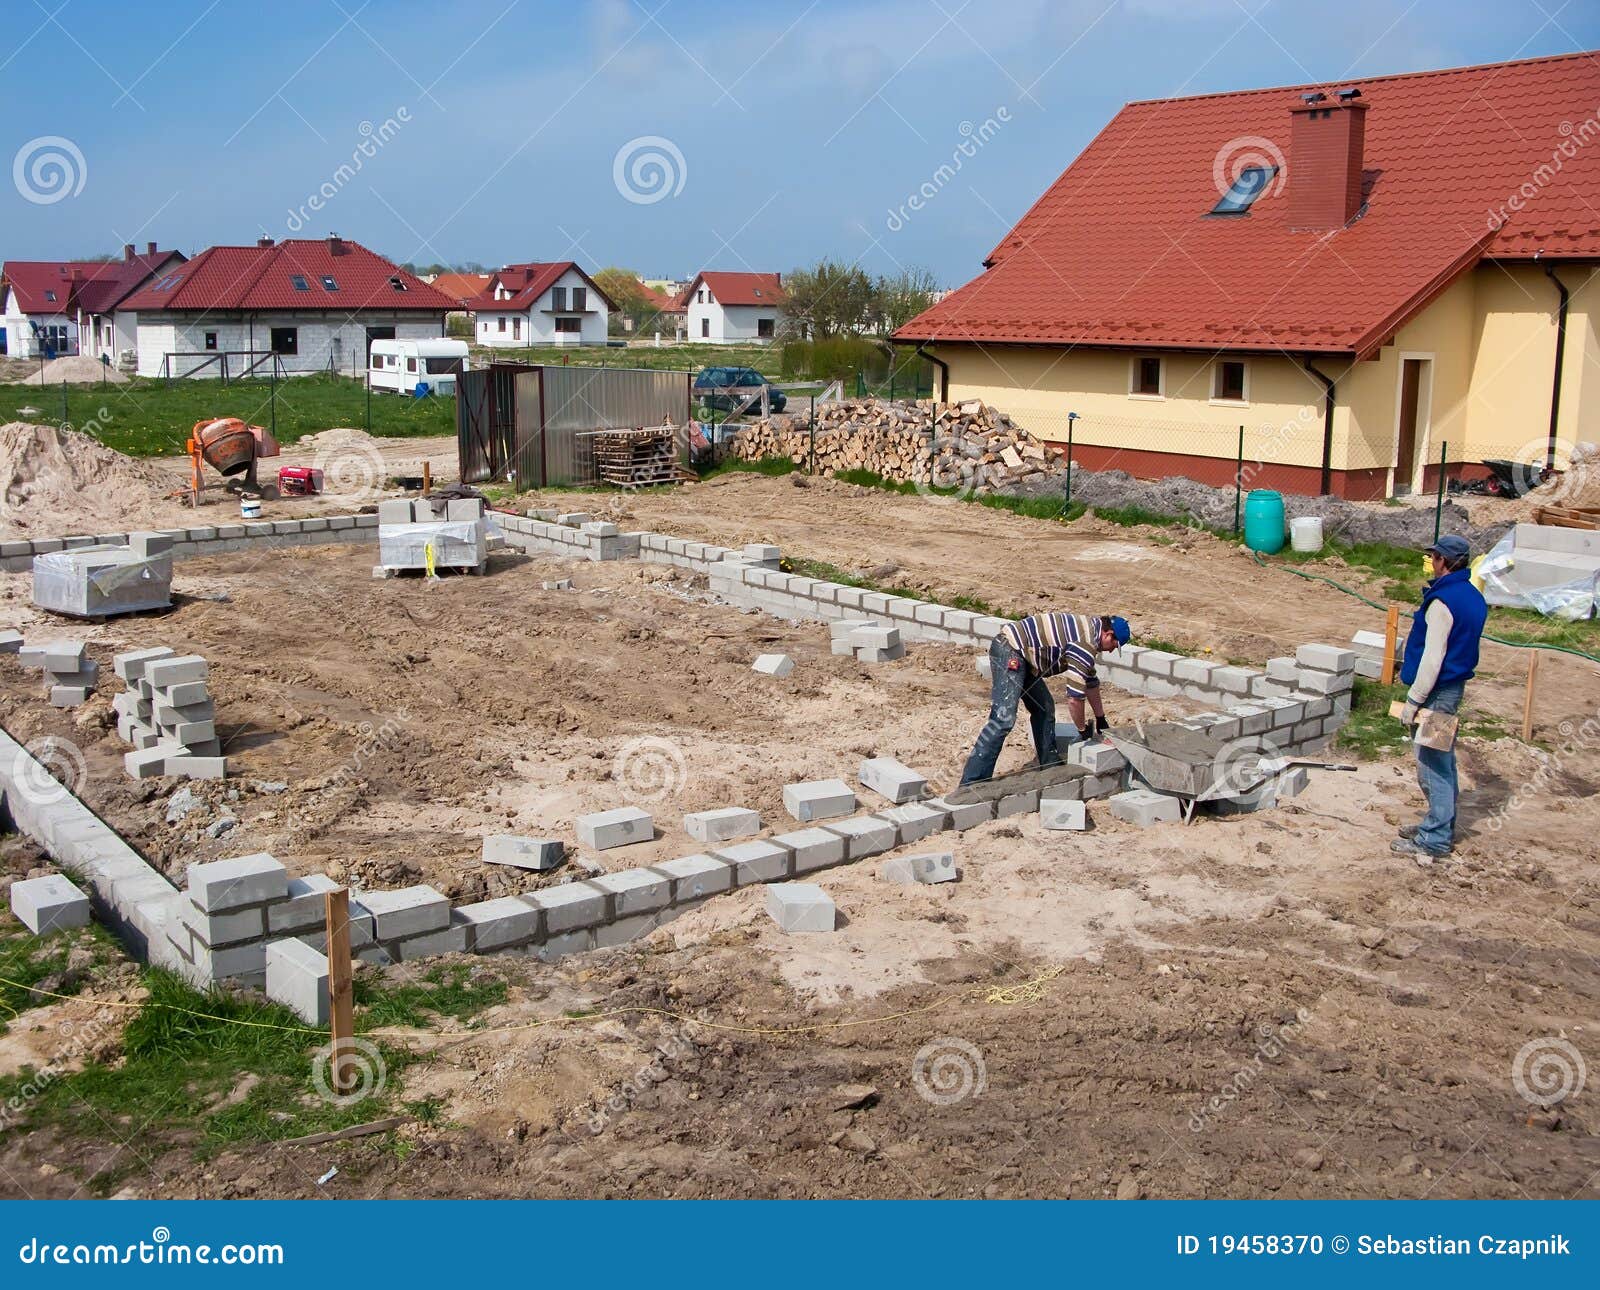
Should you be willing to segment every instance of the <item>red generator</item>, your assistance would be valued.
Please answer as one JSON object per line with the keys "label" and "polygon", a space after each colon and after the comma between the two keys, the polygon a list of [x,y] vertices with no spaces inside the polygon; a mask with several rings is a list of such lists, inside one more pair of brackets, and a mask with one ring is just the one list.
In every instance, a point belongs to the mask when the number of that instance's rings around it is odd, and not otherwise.
{"label": "red generator", "polygon": [[318,468],[285,466],[280,468],[278,475],[278,490],[280,496],[308,496],[322,494],[324,486],[324,472]]}

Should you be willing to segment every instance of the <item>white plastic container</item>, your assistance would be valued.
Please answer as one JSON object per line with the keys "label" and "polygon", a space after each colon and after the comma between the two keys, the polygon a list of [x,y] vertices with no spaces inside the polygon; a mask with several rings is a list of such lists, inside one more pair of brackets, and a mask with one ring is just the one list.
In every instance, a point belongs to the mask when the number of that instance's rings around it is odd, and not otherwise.
{"label": "white plastic container", "polygon": [[241,518],[248,519],[260,519],[262,512],[262,504],[259,498],[242,497],[240,503]]}
{"label": "white plastic container", "polygon": [[1321,550],[1324,544],[1323,533],[1323,521],[1321,517],[1307,516],[1290,520],[1290,532],[1292,549],[1297,552],[1312,553]]}

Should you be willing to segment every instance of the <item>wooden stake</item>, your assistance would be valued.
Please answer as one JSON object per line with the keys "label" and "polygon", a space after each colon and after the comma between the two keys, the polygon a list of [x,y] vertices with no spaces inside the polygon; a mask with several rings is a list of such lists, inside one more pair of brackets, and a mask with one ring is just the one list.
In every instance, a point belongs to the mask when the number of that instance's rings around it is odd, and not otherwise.
{"label": "wooden stake", "polygon": [[347,888],[339,888],[325,895],[325,919],[329,973],[329,1013],[332,1033],[331,1082],[335,1093],[343,1097],[354,1091],[357,1076],[353,1064],[353,976],[349,924],[349,892]]}
{"label": "wooden stake", "polygon": [[431,462],[426,460],[423,462],[422,479],[422,493],[427,496],[431,491]]}
{"label": "wooden stake", "polygon": [[1525,693],[1524,709],[1521,736],[1524,742],[1531,742],[1533,723],[1533,715],[1537,670],[1540,655],[1538,650],[1530,651]]}
{"label": "wooden stake", "polygon": [[1399,608],[1398,604],[1392,604],[1388,607],[1385,634],[1385,649],[1381,681],[1385,687],[1394,684],[1397,659]]}

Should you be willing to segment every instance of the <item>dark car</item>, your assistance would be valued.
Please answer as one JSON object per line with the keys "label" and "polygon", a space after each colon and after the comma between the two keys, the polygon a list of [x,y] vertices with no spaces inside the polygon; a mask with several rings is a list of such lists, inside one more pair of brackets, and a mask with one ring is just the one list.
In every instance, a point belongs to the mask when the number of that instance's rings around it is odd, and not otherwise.
{"label": "dark car", "polygon": [[[754,369],[740,367],[705,367],[695,378],[693,389],[697,401],[720,411],[731,412],[753,396],[759,396],[761,389],[766,388],[769,407],[773,411],[782,412],[786,404],[786,397],[782,391],[770,385],[760,373]],[[759,413],[759,400],[752,404],[749,410]]]}

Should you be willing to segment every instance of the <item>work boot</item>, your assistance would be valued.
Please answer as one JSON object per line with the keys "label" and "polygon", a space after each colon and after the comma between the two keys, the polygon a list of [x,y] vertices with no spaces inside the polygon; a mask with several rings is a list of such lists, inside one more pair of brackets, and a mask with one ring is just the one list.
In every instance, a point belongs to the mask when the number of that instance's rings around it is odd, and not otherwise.
{"label": "work boot", "polygon": [[1417,824],[1413,824],[1403,826],[1398,830],[1398,834],[1401,839],[1414,842],[1419,834],[1421,826]]}
{"label": "work boot", "polygon": [[1448,857],[1452,854],[1452,849],[1433,850],[1418,843],[1413,838],[1399,837],[1391,843],[1390,849],[1393,854],[1410,856],[1420,865],[1426,867],[1436,860]]}

